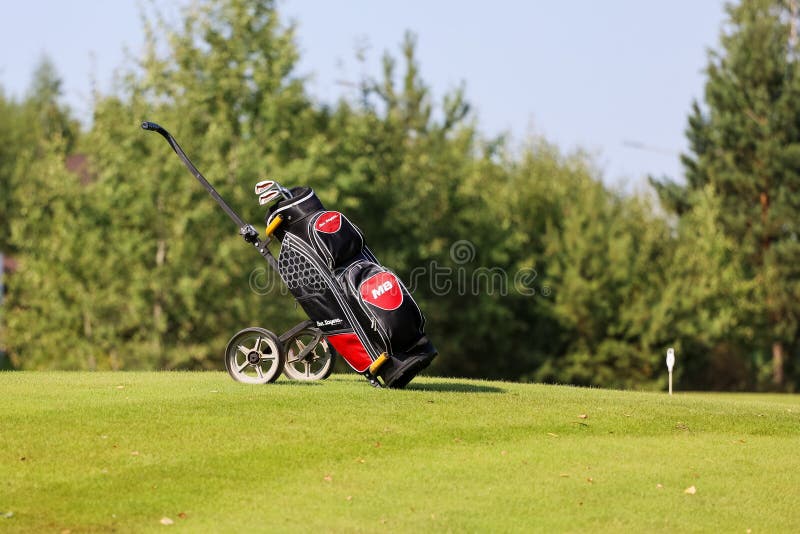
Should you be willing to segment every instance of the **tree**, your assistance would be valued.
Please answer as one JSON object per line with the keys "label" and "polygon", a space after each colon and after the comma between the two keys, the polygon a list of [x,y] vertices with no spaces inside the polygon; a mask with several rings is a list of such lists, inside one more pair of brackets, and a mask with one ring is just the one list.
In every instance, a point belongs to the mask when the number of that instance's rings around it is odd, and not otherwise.
{"label": "tree", "polygon": [[93,274],[98,268],[96,256],[90,252],[98,247],[98,227],[87,222],[90,208],[85,201],[79,177],[65,169],[64,139],[57,137],[52,140],[41,140],[35,157],[25,165],[29,173],[26,180],[20,181],[15,191],[15,216],[11,222],[11,240],[17,254],[20,267],[14,275],[8,277],[9,288],[5,328],[9,352],[15,364],[24,368],[69,369],[86,369],[94,367],[101,345],[93,344],[94,337],[92,315],[102,311],[93,309],[93,296],[98,280]]}
{"label": "tree", "polygon": [[660,299],[658,291],[664,280],[664,261],[673,245],[666,225],[643,199],[624,196],[605,187],[579,159],[574,177],[562,190],[561,197],[544,233],[545,284],[552,289],[552,295],[544,301],[545,309],[558,325],[553,341],[559,349],[546,358],[534,376],[541,380],[610,387],[648,387],[658,383],[660,373],[658,344],[664,341],[652,329],[654,310]]}
{"label": "tree", "polygon": [[649,331],[662,356],[668,346],[674,346],[680,355],[682,363],[677,369],[677,379],[682,389],[742,390],[757,387],[758,368],[750,358],[756,329],[752,325],[759,308],[754,303],[755,283],[745,275],[740,249],[719,223],[721,200],[712,187],[708,185],[703,188],[692,192],[689,209],[679,218],[669,254],[663,260],[664,275],[657,287],[660,297],[652,309]]}
{"label": "tree", "polygon": [[78,122],[72,117],[68,108],[60,102],[62,95],[62,82],[50,58],[43,56],[34,70],[30,86],[23,100],[17,101],[7,97],[0,91],[0,251],[10,252],[10,221],[15,217],[14,192],[20,180],[24,180],[29,173],[25,166],[31,159],[24,156],[40,150],[41,141],[59,137],[65,141],[65,153],[70,151],[79,132]]}
{"label": "tree", "polygon": [[654,181],[666,205],[680,215],[686,212],[693,201],[693,193],[711,185],[720,201],[718,220],[725,232],[740,248],[745,275],[757,284],[756,298],[762,310],[756,317],[756,332],[762,332],[754,342],[760,346],[771,345],[773,384],[783,388],[787,348],[797,346],[800,314],[800,252],[797,221],[800,217],[800,71],[796,33],[797,17],[796,2],[779,0],[744,0],[738,5],[727,6],[728,22],[720,38],[720,49],[709,53],[704,106],[694,103],[687,131],[691,152],[682,158],[686,171],[686,184],[682,186],[668,180]]}
{"label": "tree", "polygon": [[[299,316],[288,298],[275,291],[263,298],[248,284],[265,264],[237,235],[235,229],[161,139],[137,128],[142,119],[157,120],[172,130],[201,169],[235,207],[253,206],[252,185],[269,171],[280,177],[292,161],[302,157],[317,114],[304,93],[302,80],[292,73],[297,57],[292,28],[281,24],[272,2],[223,1],[197,2],[187,7],[183,26],[176,30],[164,26],[157,16],[146,24],[147,48],[139,67],[122,75],[119,94],[97,97],[92,128],[75,148],[90,160],[86,179],[73,196],[74,176],[63,172],[63,156],[69,141],[49,145],[37,165],[36,184],[47,189],[39,179],[58,180],[64,203],[58,214],[66,231],[58,233],[59,250],[51,251],[42,233],[51,225],[38,217],[18,217],[15,243],[24,249],[25,275],[17,278],[13,308],[9,308],[9,347],[25,367],[132,368],[220,368],[220,351],[231,334],[244,325],[259,324],[278,331]],[[70,359],[55,360],[28,341],[58,331],[62,348],[70,349]],[[243,209],[245,217],[256,222],[255,209]],[[57,286],[36,282],[58,278]],[[43,88],[58,87],[44,82]]]}
{"label": "tree", "polygon": [[0,92],[0,252],[9,252],[10,222],[13,211],[12,197],[14,188],[14,182],[16,175],[17,155],[22,149],[19,142],[23,131],[23,123],[21,106]]}
{"label": "tree", "polygon": [[[9,100],[0,93],[0,252],[13,254],[21,266],[19,272],[5,278],[9,293],[0,317],[0,346],[11,351],[15,363],[20,364],[19,354],[13,347],[24,346],[27,340],[16,336],[16,324],[28,328],[24,315],[31,324],[38,319],[34,311],[41,306],[51,309],[50,303],[58,300],[59,292],[68,289],[50,285],[55,279],[53,264],[64,250],[52,248],[54,238],[63,236],[64,230],[72,227],[75,213],[80,213],[78,179],[66,170],[66,155],[79,134],[78,123],[71,116],[69,109],[61,103],[61,80],[50,60],[45,56],[35,70],[29,90],[22,101]],[[60,320],[49,324],[37,324],[49,334],[36,341],[43,343],[47,340],[57,344]],[[38,277],[27,269],[40,260]],[[44,358],[53,357],[49,351],[39,351]]]}

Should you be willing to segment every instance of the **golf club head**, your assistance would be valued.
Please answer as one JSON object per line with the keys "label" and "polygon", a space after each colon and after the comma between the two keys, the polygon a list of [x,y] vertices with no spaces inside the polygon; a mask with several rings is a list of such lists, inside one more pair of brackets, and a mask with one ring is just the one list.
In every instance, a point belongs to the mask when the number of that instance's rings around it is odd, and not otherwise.
{"label": "golf club head", "polygon": [[270,180],[263,180],[265,181],[258,182],[255,187],[255,193],[259,196],[273,190],[278,191],[280,195],[282,195],[284,199],[288,199],[292,198],[292,196],[288,189],[285,188],[278,183],[274,181]]}
{"label": "golf club head", "polygon": [[282,196],[280,191],[276,189],[272,189],[260,195],[259,196],[259,205],[262,206],[272,202],[276,200]]}
{"label": "golf club head", "polygon": [[260,195],[264,193],[269,190],[275,188],[276,182],[269,180],[259,181],[255,186],[255,194]]}

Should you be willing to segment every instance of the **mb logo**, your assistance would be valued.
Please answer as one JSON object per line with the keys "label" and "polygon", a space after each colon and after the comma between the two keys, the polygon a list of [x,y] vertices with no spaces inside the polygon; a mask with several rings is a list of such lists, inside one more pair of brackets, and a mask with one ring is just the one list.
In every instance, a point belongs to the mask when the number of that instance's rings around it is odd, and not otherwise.
{"label": "mb logo", "polygon": [[376,288],[372,290],[372,295],[373,299],[378,299],[382,295],[393,288],[391,281],[385,281]]}

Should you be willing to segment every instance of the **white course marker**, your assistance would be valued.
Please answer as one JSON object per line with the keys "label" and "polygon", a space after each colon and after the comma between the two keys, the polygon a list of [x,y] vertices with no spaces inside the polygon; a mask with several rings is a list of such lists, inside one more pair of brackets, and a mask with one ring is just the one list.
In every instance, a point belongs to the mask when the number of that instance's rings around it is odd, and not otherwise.
{"label": "white course marker", "polygon": [[673,369],[675,362],[675,354],[673,348],[669,348],[667,351],[666,363],[668,368],[669,376],[669,395],[672,395],[672,391],[673,389],[672,385],[673,381]]}

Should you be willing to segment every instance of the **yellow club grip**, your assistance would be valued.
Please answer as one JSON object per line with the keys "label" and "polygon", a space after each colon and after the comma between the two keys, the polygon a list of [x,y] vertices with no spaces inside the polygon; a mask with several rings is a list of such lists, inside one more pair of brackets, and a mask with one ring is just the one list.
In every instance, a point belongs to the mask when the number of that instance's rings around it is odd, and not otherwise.
{"label": "yellow club grip", "polygon": [[382,353],[369,367],[369,372],[374,376],[378,371],[389,359],[388,355],[386,353]]}
{"label": "yellow club grip", "polygon": [[267,237],[271,237],[272,234],[277,228],[281,223],[283,219],[280,215],[277,215],[269,224],[266,228],[265,233]]}

